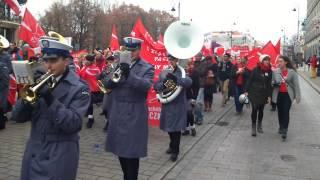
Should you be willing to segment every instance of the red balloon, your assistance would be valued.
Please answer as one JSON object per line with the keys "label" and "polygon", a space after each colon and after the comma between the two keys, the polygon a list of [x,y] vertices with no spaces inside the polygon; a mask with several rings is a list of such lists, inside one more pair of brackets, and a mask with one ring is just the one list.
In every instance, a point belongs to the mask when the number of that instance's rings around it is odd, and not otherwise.
{"label": "red balloon", "polygon": [[215,49],[216,51],[216,53],[218,56],[222,56],[224,54],[225,50],[223,47],[219,47]]}

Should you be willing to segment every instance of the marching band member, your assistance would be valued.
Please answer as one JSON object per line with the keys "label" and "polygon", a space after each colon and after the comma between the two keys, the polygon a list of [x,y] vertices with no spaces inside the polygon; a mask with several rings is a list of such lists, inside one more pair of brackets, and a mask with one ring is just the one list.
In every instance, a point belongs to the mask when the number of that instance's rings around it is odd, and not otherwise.
{"label": "marching band member", "polygon": [[11,58],[10,57],[4,49],[9,47],[9,43],[7,40],[7,39],[0,35],[0,130],[3,129],[5,129],[5,124],[6,118],[5,114],[7,106],[7,99],[9,91],[10,74],[12,70]]}
{"label": "marching band member", "polygon": [[97,78],[96,78],[101,72],[99,68],[95,65],[95,55],[93,54],[89,54],[85,56],[84,66],[81,70],[79,74],[79,75],[82,79],[86,81],[89,86],[91,94],[91,100],[87,113],[88,117],[88,121],[86,125],[86,126],[88,129],[92,128],[94,122],[93,109],[93,104],[96,103],[101,102],[103,97],[102,98],[103,95],[100,90],[98,86]]}
{"label": "marching band member", "polygon": [[148,110],[146,102],[148,91],[151,87],[153,83],[154,71],[154,67],[140,57],[140,51],[142,40],[131,37],[125,37],[124,42],[127,50],[131,52],[131,65],[122,62],[120,57],[121,80],[117,83],[113,82],[112,79],[100,78],[104,86],[112,89],[112,107],[109,112],[109,121],[108,134],[106,144],[106,150],[118,156],[124,176],[124,180],[134,180],[138,179],[139,163],[139,158],[146,157],[147,155],[148,133]]}
{"label": "marching band member", "polygon": [[88,86],[72,71],[68,70],[68,58],[70,55],[69,51],[72,47],[49,37],[42,37],[40,40],[40,45],[42,49],[43,59],[48,70],[54,76],[49,80],[56,85],[52,88],[49,87],[48,83],[44,83],[37,92],[39,99],[33,104],[19,99],[13,113],[13,120],[20,121],[26,119],[31,120],[31,132],[29,140],[27,144],[22,163],[21,180],[28,180],[52,179],[61,180],[75,180],[78,168],[79,154],[79,137],[78,133],[81,129],[83,117],[88,108],[90,101],[90,95]]}
{"label": "marching band member", "polygon": [[10,56],[5,52],[4,53],[4,48],[8,48],[9,43],[5,44],[2,42],[3,38],[6,42],[8,41],[1,36],[0,39],[1,43],[0,41],[0,130],[1,130],[6,128],[6,119],[5,114],[8,102],[7,99],[9,91],[9,86],[10,78],[9,74],[10,74],[7,60],[10,60]]}
{"label": "marching band member", "polygon": [[155,84],[155,91],[159,92],[163,91],[165,87],[164,84],[167,80],[172,80],[178,85],[182,86],[183,88],[182,92],[172,101],[166,104],[162,104],[162,108],[160,118],[160,129],[168,133],[170,138],[170,143],[169,148],[166,153],[171,155],[170,159],[174,162],[177,160],[179,152],[181,133],[182,130],[185,130],[186,126],[187,112],[187,105],[186,88],[190,88],[192,81],[187,75],[185,78],[181,78],[182,73],[178,66],[178,59],[171,55],[168,55],[168,58],[173,69],[173,73],[168,73],[165,78],[160,76],[159,80]]}

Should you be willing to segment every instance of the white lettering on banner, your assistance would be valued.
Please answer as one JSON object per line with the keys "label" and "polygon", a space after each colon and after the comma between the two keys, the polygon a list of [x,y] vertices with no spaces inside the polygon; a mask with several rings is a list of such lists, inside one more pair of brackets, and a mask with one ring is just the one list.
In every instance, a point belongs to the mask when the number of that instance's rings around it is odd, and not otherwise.
{"label": "white lettering on banner", "polygon": [[149,112],[149,119],[158,120],[160,119],[160,113],[158,112]]}

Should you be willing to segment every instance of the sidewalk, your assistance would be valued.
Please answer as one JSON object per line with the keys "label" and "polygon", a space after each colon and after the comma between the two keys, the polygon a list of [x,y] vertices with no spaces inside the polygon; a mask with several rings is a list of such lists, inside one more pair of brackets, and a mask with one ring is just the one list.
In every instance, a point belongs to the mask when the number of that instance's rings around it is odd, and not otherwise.
{"label": "sidewalk", "polygon": [[269,111],[271,106],[266,107],[263,123],[264,129],[264,134],[260,134],[255,138],[251,137],[250,109],[246,109],[242,116],[236,116],[230,114],[221,120],[230,124],[227,126],[213,126],[211,130],[207,134],[164,179],[173,180],[320,180],[320,173],[319,169],[320,165],[320,126],[319,109],[320,105],[319,94],[314,91],[301,77],[300,79],[302,94],[302,103],[293,105],[291,112],[291,118],[287,142],[282,142],[279,134],[277,134],[278,126],[277,113]]}
{"label": "sidewalk", "polygon": [[311,78],[310,73],[311,72],[306,70],[306,69],[300,68],[302,69],[298,69],[298,71],[297,71],[302,78],[310,84],[310,86],[312,86],[320,95],[320,77],[312,78]]}

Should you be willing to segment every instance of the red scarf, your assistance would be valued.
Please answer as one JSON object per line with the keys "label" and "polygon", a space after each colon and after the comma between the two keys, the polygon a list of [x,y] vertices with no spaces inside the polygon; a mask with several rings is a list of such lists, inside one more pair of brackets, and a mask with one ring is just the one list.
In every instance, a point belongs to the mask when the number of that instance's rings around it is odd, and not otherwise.
{"label": "red scarf", "polygon": [[270,72],[271,68],[271,66],[269,65],[265,65],[264,63],[260,63],[259,66],[263,73]]}

